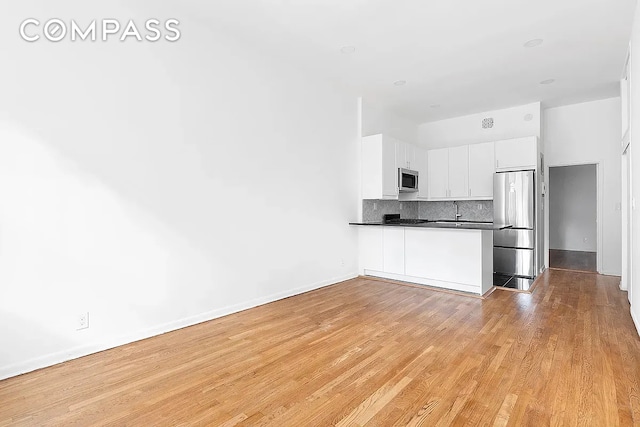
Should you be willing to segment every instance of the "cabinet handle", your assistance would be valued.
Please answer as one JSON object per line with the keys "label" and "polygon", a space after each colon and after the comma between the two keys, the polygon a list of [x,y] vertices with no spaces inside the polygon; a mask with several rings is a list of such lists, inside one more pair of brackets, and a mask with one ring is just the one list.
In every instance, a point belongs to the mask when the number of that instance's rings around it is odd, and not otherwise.
{"label": "cabinet handle", "polygon": [[468,192],[469,198],[471,195],[471,188],[469,188]]}
{"label": "cabinet handle", "polygon": [[496,159],[496,168],[499,168],[499,161],[500,160]]}

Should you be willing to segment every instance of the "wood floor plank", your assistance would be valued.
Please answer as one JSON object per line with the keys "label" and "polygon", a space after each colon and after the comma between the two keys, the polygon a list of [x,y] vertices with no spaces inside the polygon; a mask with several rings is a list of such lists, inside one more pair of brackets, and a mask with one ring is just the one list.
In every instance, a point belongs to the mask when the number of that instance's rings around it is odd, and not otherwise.
{"label": "wood floor plank", "polygon": [[541,276],[532,294],[495,291],[484,300],[362,277],[152,338],[9,379],[0,382],[0,426],[114,425],[201,426],[220,425],[239,426],[366,425],[371,426],[506,425],[588,425],[625,426],[640,425],[640,340],[629,314],[627,295],[618,289],[619,278],[552,269]]}

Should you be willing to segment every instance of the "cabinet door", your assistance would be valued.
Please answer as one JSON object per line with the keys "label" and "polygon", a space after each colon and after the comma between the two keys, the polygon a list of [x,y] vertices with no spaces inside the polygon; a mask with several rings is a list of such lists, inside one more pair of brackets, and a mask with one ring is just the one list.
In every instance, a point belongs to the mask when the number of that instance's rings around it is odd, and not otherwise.
{"label": "cabinet door", "polygon": [[428,178],[428,166],[427,151],[423,149],[417,148],[415,150],[415,163],[416,169],[419,173],[418,182],[418,199],[426,199],[429,197]]}
{"label": "cabinet door", "polygon": [[537,162],[537,137],[526,137],[495,142],[495,148],[496,170],[522,169],[535,169]]}
{"label": "cabinet door", "polygon": [[395,146],[395,157],[396,167],[399,168],[409,168],[407,167],[406,156],[406,146],[408,145],[400,141],[396,141]]}
{"label": "cabinet door", "polygon": [[442,149],[428,150],[428,178],[429,198],[444,198],[448,197],[448,167],[449,149],[446,148]]}
{"label": "cabinet door", "polygon": [[364,274],[364,270],[383,271],[383,227],[369,226],[361,226],[359,229],[359,268],[360,274]]}
{"label": "cabinet door", "polygon": [[410,144],[405,144],[405,158],[406,168],[414,170],[417,170],[417,163],[416,158],[417,148]]}
{"label": "cabinet door", "polygon": [[396,166],[396,141],[385,136],[382,142],[382,193],[383,197],[397,197],[398,193],[398,172]]}
{"label": "cabinet door", "polygon": [[469,197],[468,185],[469,167],[469,161],[468,146],[449,148],[448,159],[448,172],[449,194],[449,198],[464,198]]}
{"label": "cabinet door", "polygon": [[495,169],[494,142],[475,144],[469,145],[469,197],[493,198],[493,177]]}
{"label": "cabinet door", "polygon": [[404,227],[383,227],[383,271],[387,273],[404,274]]}
{"label": "cabinet door", "polygon": [[399,168],[403,168],[416,170],[416,147],[410,144],[400,141],[396,141],[396,147],[395,151],[396,159],[396,166]]}

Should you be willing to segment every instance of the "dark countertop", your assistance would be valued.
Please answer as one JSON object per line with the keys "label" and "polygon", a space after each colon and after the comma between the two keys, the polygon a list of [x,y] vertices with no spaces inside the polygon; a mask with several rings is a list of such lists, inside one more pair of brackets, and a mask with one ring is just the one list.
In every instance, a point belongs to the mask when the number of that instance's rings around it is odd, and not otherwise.
{"label": "dark countertop", "polygon": [[464,220],[458,221],[453,221],[445,220],[441,221],[429,220],[428,222],[418,223],[385,223],[380,221],[378,222],[350,222],[349,225],[370,226],[401,227],[431,228],[450,229],[490,230],[489,231],[506,229],[512,227],[512,225],[502,224],[497,224],[489,222],[465,222]]}

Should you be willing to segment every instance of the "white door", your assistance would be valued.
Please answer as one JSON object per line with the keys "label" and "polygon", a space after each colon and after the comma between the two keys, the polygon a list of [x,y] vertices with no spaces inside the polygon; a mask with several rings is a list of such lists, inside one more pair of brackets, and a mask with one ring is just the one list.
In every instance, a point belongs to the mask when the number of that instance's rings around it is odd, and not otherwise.
{"label": "white door", "polygon": [[469,196],[468,188],[469,162],[468,146],[464,146],[449,148],[448,159],[448,169],[449,197],[452,198],[465,198]]}
{"label": "white door", "polygon": [[469,145],[469,196],[480,198],[493,198],[493,178],[495,167],[494,142]]}
{"label": "white door", "polygon": [[442,149],[428,150],[428,178],[429,198],[444,198],[448,197],[448,165],[449,149],[446,148]]}

